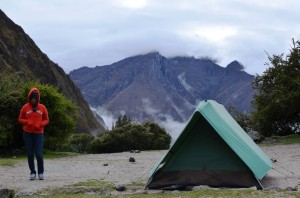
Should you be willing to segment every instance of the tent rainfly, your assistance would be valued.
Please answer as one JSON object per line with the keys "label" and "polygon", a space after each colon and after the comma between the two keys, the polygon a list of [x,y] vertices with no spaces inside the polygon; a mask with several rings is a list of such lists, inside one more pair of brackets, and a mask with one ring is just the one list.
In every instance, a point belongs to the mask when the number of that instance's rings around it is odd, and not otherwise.
{"label": "tent rainfly", "polygon": [[154,168],[146,186],[147,189],[182,189],[188,186],[207,185],[213,187],[224,187],[243,188],[256,186],[258,190],[263,188],[260,181],[272,167],[271,161],[246,133],[226,110],[224,106],[212,100],[206,100],[200,102],[196,110],[179,136],[166,154]]}

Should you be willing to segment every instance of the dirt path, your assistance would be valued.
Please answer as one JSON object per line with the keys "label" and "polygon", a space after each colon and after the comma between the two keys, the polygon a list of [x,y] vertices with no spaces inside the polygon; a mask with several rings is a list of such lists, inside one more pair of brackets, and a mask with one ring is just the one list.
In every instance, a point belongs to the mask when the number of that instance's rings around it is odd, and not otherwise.
{"label": "dirt path", "polygon": [[[76,183],[93,179],[100,180],[102,179],[114,183],[126,184],[134,182],[146,182],[153,167],[166,152],[167,151],[157,151],[153,152],[130,153],[128,152],[112,154],[106,154],[84,155],[69,157],[54,159],[45,159],[45,180],[41,181],[37,180],[33,181],[28,180],[29,173],[26,161],[20,162],[13,167],[0,166],[0,188],[8,188],[15,189],[19,192],[27,194],[52,187],[60,187],[70,185]],[[296,144],[292,145],[284,145],[268,147],[264,147],[263,149],[270,158],[274,158],[278,161],[273,164],[274,167],[263,180],[262,183],[265,188],[278,189],[285,189],[288,187],[294,188],[298,186],[300,182],[300,144]],[[131,164],[128,160],[130,156],[134,157],[137,161]],[[104,163],[108,163],[108,166],[103,166]]]}
{"label": "dirt path", "polygon": [[[129,184],[127,183],[146,181],[153,167],[164,154],[167,151],[157,151],[153,152],[130,153],[128,152],[121,153],[107,154],[81,155],[77,156],[53,159],[45,159],[45,180],[43,181],[36,180],[32,181],[29,180],[29,175],[27,161],[23,161],[17,164],[13,167],[0,166],[0,188],[9,188],[14,189],[25,194],[38,191],[42,189],[46,189],[50,187],[60,187],[76,183],[93,179],[109,181],[118,184]],[[129,162],[129,157],[134,157],[136,161],[133,163]],[[104,163],[108,163],[108,166],[103,166]]]}

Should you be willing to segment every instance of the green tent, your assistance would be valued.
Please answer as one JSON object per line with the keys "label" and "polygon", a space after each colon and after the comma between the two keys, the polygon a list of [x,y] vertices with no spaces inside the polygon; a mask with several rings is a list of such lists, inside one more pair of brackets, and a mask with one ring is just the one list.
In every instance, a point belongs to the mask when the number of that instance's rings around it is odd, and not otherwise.
{"label": "green tent", "polygon": [[226,110],[224,106],[212,100],[207,100],[201,102],[183,130],[177,139],[167,153],[155,167],[145,188],[152,189],[179,189],[188,186],[206,185],[214,187],[250,187],[255,186],[260,190],[262,187],[260,181],[272,167],[271,161],[245,132]]}

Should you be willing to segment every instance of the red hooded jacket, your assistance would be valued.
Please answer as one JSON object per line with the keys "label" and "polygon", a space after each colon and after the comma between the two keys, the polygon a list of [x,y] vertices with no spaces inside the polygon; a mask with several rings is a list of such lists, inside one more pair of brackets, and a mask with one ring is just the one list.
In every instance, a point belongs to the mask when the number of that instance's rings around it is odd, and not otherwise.
{"label": "red hooded jacket", "polygon": [[[39,133],[39,134],[44,132],[44,126],[46,126],[49,122],[48,113],[46,107],[42,104],[40,104],[40,93],[38,89],[36,88],[32,88],[29,93],[28,96],[28,103],[27,103],[22,107],[18,120],[23,126],[23,130],[26,132],[31,133]],[[31,105],[29,97],[33,91],[37,91],[38,93],[38,98],[36,111],[33,110],[33,106]]]}

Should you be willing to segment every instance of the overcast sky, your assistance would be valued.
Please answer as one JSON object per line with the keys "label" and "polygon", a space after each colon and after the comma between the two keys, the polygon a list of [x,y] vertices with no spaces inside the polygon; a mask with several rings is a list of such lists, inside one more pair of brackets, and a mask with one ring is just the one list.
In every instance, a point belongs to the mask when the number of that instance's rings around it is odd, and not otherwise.
{"label": "overcast sky", "polygon": [[167,57],[182,55],[198,57],[208,56],[218,59],[221,66],[225,66],[233,60],[237,60],[245,66],[248,73],[255,74],[261,74],[267,67],[263,64],[269,61],[265,52],[271,55],[285,53],[289,50],[292,38],[300,40],[300,0],[294,0],[190,0],[1,0],[0,7],[14,22],[23,27],[25,31],[48,57],[61,66],[67,73],[72,70],[84,66],[93,67],[97,65],[107,65],[132,55],[143,54],[152,51],[158,51],[163,55]]}

